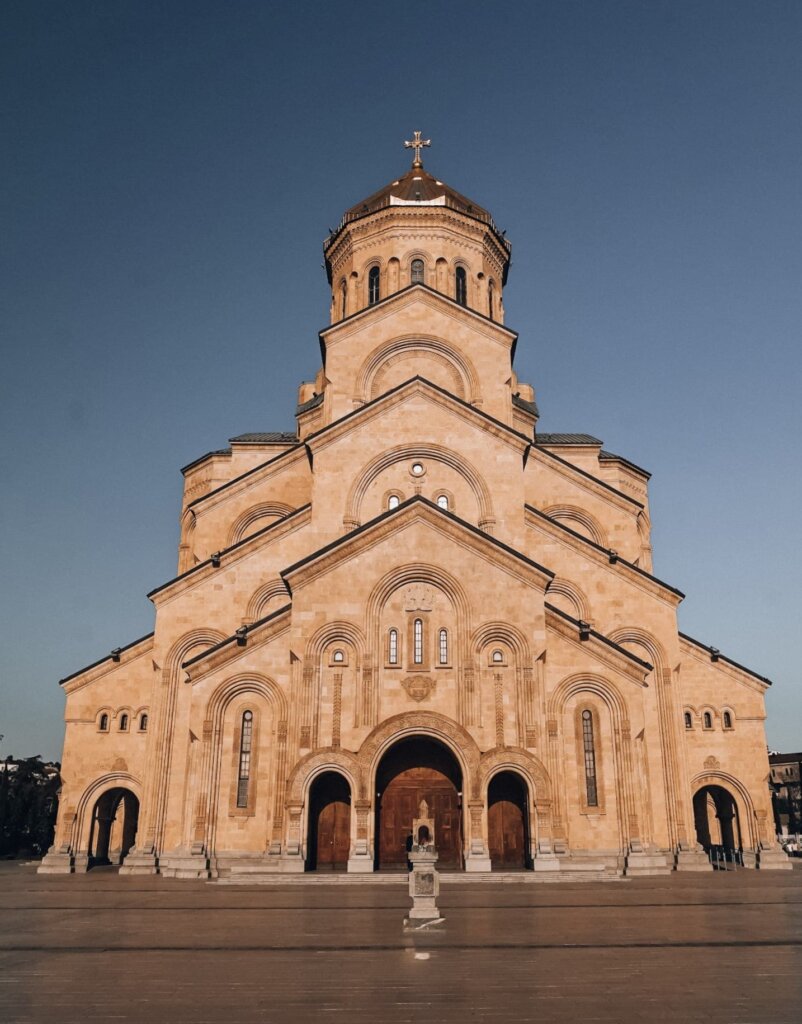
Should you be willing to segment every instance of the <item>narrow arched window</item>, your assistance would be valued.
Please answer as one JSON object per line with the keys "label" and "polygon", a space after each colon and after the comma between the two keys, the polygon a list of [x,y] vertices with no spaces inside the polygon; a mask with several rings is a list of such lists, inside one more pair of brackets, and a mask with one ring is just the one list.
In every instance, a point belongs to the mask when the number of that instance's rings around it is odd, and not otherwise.
{"label": "narrow arched window", "polygon": [[440,629],[439,634],[439,662],[442,666],[448,664],[448,633],[446,629]]}
{"label": "narrow arched window", "polygon": [[99,730],[104,732],[109,730],[109,717],[107,713],[103,713],[100,717],[99,724]]}
{"label": "narrow arched window", "polygon": [[141,713],[139,727],[140,732],[146,732],[148,727],[148,717],[149,717],[147,713]]}
{"label": "narrow arched window", "polygon": [[455,276],[455,298],[457,303],[463,306],[467,306],[467,275],[464,267],[457,266]]}
{"label": "narrow arched window", "polygon": [[346,314],[347,304],[347,290],[345,280],[341,284],[341,317],[345,318]]}
{"label": "narrow arched window", "polygon": [[492,321],[494,318],[494,283],[490,280],[488,288],[488,316]]}
{"label": "narrow arched window", "polygon": [[127,731],[129,723],[129,715],[125,713],[121,715],[119,723],[119,731]]}
{"label": "narrow arched window", "polygon": [[415,664],[423,664],[423,624],[422,619],[418,618],[414,620],[413,633],[414,642],[413,655],[413,660]]}
{"label": "narrow arched window", "polygon": [[393,628],[389,630],[388,639],[388,663],[395,666],[398,662],[398,630]]}
{"label": "narrow arched window", "polygon": [[333,662],[338,663],[343,663],[345,659],[344,652],[340,649],[338,649],[333,652]]}
{"label": "narrow arched window", "polygon": [[368,301],[371,306],[380,300],[380,271],[378,266],[374,266],[369,270],[368,283]]}
{"label": "narrow arched window", "polygon": [[421,259],[413,259],[411,265],[411,284],[424,284],[424,261]]}
{"label": "narrow arched window", "polygon": [[684,714],[684,720],[685,728],[689,730],[692,729],[692,717],[691,712],[687,711]]}
{"label": "narrow arched window", "polygon": [[586,794],[587,804],[590,808],[598,806],[598,800],[595,747],[593,716],[591,710],[583,710],[582,715],[582,728]]}
{"label": "narrow arched window", "polygon": [[503,664],[503,652],[500,650],[494,650],[492,654],[492,662],[495,664]]}
{"label": "narrow arched window", "polygon": [[391,495],[388,500],[388,509],[394,509],[398,507],[400,503],[400,499],[398,495]]}
{"label": "narrow arched window", "polygon": [[723,727],[726,729],[732,729],[732,714],[728,711],[724,711],[722,716],[723,720]]}
{"label": "narrow arched window", "polygon": [[237,807],[248,807],[248,801],[251,764],[253,729],[253,714],[249,709],[242,714],[238,771],[237,794]]}
{"label": "narrow arched window", "polygon": [[710,712],[705,712],[703,717],[704,729],[712,729],[712,716]]}
{"label": "narrow arched window", "polygon": [[442,494],[437,497],[437,504],[441,509],[448,510],[449,508],[449,500],[447,495]]}

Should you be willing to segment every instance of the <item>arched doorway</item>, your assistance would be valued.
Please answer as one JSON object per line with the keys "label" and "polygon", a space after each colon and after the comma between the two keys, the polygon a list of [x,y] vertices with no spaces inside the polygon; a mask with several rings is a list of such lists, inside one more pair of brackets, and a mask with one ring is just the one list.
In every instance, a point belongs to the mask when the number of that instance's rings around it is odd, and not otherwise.
{"label": "arched doorway", "polygon": [[307,869],[317,871],[346,871],[350,851],[351,794],[348,782],[340,773],[331,771],[319,775],[312,783],[309,799],[309,823]]}
{"label": "arched doorway", "polygon": [[732,859],[728,855],[742,852],[742,839],[737,804],[731,793],[721,785],[707,785],[699,789],[695,794],[693,800],[696,835],[697,840],[710,855],[721,853],[725,859]]}
{"label": "arched doorway", "polygon": [[136,796],[128,789],[116,787],[103,793],[97,800],[93,809],[89,846],[89,867],[112,864],[120,865],[134,844],[138,825],[139,802]]}
{"label": "arched doorway", "polygon": [[531,867],[528,812],[528,793],[525,782],[516,772],[502,771],[492,777],[488,789],[488,842],[492,868],[496,870],[521,870]]}
{"label": "arched doorway", "polygon": [[452,752],[441,743],[428,737],[414,736],[401,740],[388,750],[378,766],[376,778],[376,865],[379,870],[407,870],[408,838],[411,834],[412,821],[417,815],[421,800],[425,799],[435,823],[435,845],[439,855],[438,867],[447,870],[461,870],[463,866],[462,852],[461,805],[462,775],[460,767]]}

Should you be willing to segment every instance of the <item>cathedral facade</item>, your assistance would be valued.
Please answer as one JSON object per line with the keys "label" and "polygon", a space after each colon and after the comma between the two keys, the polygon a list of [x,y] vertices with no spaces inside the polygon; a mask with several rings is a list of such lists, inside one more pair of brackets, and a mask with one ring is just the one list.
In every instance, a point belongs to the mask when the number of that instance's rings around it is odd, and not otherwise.
{"label": "cathedral facade", "polygon": [[177,576],[153,589],[154,631],[61,681],[67,699],[63,783],[55,842],[39,870],[68,873],[111,861],[123,872],[194,878],[273,876],[275,872],[405,870],[410,826],[422,798],[431,809],[441,867],[455,871],[528,870],[566,878],[708,869],[719,854],[760,868],[789,866],[774,843],[764,725],[766,680],[677,629],[681,591],[653,575],[647,472],[587,434],[540,434],[534,392],[512,369],[518,335],[503,322],[510,244],[487,211],[423,170],[417,133],[411,170],[351,209],[323,245],[331,297],[330,324],[319,335],[324,364],[313,381],[300,385],[296,431],[245,434],[185,467]]}

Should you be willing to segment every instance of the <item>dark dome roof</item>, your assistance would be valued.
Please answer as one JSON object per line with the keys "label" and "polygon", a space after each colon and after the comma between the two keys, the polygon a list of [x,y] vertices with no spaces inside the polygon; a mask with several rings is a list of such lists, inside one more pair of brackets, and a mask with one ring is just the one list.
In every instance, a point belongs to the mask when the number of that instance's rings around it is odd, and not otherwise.
{"label": "dark dome roof", "polygon": [[347,211],[345,219],[351,219],[371,213],[391,205],[417,204],[422,203],[440,205],[436,202],[439,198],[445,200],[442,204],[482,220],[491,220],[488,211],[464,196],[426,171],[420,166],[413,166],[400,178],[390,183]]}

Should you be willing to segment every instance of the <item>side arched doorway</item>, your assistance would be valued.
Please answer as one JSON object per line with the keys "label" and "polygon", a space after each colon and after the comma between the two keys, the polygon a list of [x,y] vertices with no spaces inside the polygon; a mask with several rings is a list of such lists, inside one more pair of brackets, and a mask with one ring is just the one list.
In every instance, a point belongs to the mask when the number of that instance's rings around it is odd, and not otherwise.
{"label": "side arched doorway", "polygon": [[697,840],[708,853],[720,851],[725,853],[742,851],[742,838],[737,804],[732,794],[721,785],[707,785],[700,788],[694,795],[693,801],[696,836]]}
{"label": "side arched doorway", "polygon": [[340,773],[330,771],[319,775],[312,783],[309,798],[309,820],[307,869],[317,871],[346,871],[350,850],[351,814],[351,794],[348,782]]}
{"label": "side arched doorway", "polygon": [[93,809],[89,845],[89,867],[112,864],[117,865],[121,864],[135,842],[139,812],[139,801],[132,791],[124,788],[115,787],[103,793],[97,800]]}
{"label": "side arched doorway", "polygon": [[516,772],[502,771],[492,777],[488,787],[488,845],[493,870],[521,870],[531,867],[529,834],[528,793],[525,782]]}
{"label": "side arched doorway", "polygon": [[463,866],[461,812],[462,773],[456,758],[446,746],[429,737],[413,736],[399,741],[386,752],[379,764],[376,776],[376,866],[378,870],[407,870],[408,839],[421,802],[425,798],[435,823],[435,845],[438,852],[438,868],[445,870],[461,870]]}

